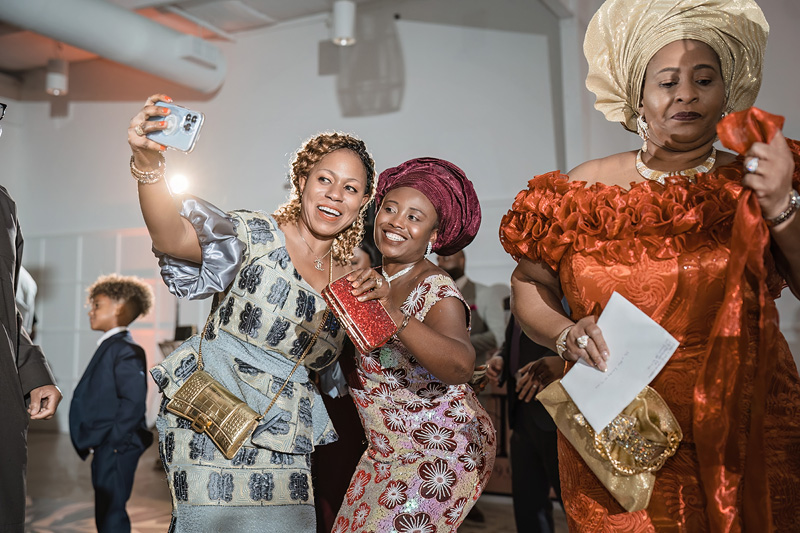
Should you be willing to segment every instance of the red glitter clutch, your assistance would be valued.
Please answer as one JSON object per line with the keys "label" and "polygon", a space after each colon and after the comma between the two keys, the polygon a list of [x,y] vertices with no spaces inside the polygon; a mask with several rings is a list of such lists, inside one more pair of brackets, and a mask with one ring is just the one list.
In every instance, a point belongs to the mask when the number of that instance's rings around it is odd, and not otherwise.
{"label": "red glitter clutch", "polygon": [[351,293],[353,287],[351,282],[347,280],[346,275],[328,284],[322,292],[322,296],[331,310],[343,325],[349,336],[359,351],[365,354],[385,344],[398,328],[381,303],[377,300],[372,300],[361,302]]}

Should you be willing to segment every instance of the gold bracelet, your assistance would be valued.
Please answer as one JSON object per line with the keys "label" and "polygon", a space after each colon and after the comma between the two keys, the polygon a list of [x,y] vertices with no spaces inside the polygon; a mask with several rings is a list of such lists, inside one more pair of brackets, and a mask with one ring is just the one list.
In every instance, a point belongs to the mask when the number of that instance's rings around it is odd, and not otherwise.
{"label": "gold bracelet", "polygon": [[139,183],[146,184],[154,184],[164,178],[166,169],[166,163],[162,155],[158,166],[155,170],[149,171],[143,171],[137,168],[134,161],[134,157],[132,154],[130,161],[130,170],[132,175]]}
{"label": "gold bracelet", "polygon": [[776,217],[770,218],[765,217],[765,221],[768,228],[772,228],[781,224],[790,218],[800,207],[800,195],[796,190],[792,189],[789,195],[789,205],[786,210],[780,213]]}
{"label": "gold bracelet", "polygon": [[566,327],[559,335],[556,341],[557,355],[563,360],[567,363],[567,359],[563,356],[566,351],[566,339],[568,332],[575,326],[573,324]]}
{"label": "gold bracelet", "polygon": [[393,335],[392,338],[399,341],[399,334],[407,327],[409,322],[411,318],[411,314],[407,313],[404,309],[402,311],[404,318],[401,324]]}

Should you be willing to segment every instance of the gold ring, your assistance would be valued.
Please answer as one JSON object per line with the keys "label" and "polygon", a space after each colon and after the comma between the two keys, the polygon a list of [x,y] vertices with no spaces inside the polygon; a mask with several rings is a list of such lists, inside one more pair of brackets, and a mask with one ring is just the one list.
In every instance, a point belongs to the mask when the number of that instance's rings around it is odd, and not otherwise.
{"label": "gold ring", "polygon": [[145,133],[142,127],[142,123],[139,123],[134,129],[135,133],[139,136],[143,136],[146,134]]}

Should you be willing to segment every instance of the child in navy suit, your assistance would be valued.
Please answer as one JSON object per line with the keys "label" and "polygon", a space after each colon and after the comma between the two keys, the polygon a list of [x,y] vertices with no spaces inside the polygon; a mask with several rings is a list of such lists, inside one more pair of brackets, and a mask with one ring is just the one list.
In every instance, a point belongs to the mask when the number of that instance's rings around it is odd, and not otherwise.
{"label": "child in navy suit", "polygon": [[88,288],[89,317],[91,329],[105,332],[98,342],[98,347],[74,392],[69,415],[71,440],[82,460],[92,454],[91,476],[95,494],[95,516],[98,532],[126,533],[132,529],[125,505],[131,494],[136,467],[140,456],[152,442],[153,436],[146,426],[145,417],[147,384],[145,376],[146,360],[144,349],[134,342],[126,327],[139,316],[146,314],[152,306],[153,296],[151,288],[137,277],[102,276]]}

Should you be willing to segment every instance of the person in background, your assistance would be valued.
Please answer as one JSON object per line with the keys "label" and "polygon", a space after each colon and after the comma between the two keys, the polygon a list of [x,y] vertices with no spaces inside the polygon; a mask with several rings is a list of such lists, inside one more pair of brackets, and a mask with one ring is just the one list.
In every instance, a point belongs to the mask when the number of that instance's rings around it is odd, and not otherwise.
{"label": "person in background", "polygon": [[95,493],[95,521],[99,533],[125,533],[131,531],[131,523],[125,508],[132,491],[135,472],[140,456],[152,444],[153,436],[145,421],[147,386],[145,374],[147,363],[144,349],[134,341],[127,328],[137,318],[148,313],[152,306],[154,297],[151,287],[137,277],[113,275],[99,277],[88,289],[89,320],[91,329],[104,332],[97,343],[97,348],[73,394],[69,416],[71,441],[82,460],[92,454],[91,477]]}
{"label": "person in background", "polygon": [[499,353],[487,361],[487,377],[497,387],[506,383],[509,427],[512,431],[510,441],[510,458],[514,515],[518,532],[530,533],[554,533],[553,505],[550,498],[551,486],[560,504],[561,496],[558,470],[557,427],[544,406],[535,399],[536,394],[554,380],[562,376],[565,362],[553,352],[531,341],[523,332],[512,313],[506,330],[504,342]]}
{"label": "person in background", "polygon": [[37,283],[28,271],[23,267],[20,268],[19,277],[17,284],[17,291],[15,296],[17,307],[20,313],[22,320],[22,326],[29,334],[31,341],[35,339],[34,329],[35,319],[35,301],[38,288]]}
{"label": "person in background", "polygon": [[335,532],[356,531],[455,531],[488,482],[494,464],[496,439],[491,421],[468,383],[474,371],[474,350],[469,340],[470,310],[451,277],[425,257],[433,250],[449,256],[472,242],[480,226],[481,209],[472,184],[459,167],[437,158],[418,158],[381,172],[376,197],[379,204],[375,222],[375,242],[383,257],[382,273],[374,269],[355,270],[347,277],[354,285],[353,294],[362,301],[378,299],[398,327],[390,341],[369,353],[356,356],[358,387],[350,387],[369,442],[354,474],[333,528]]}
{"label": "person in background", "polygon": [[[62,397],[49,366],[40,347],[32,343],[22,323],[22,319],[16,305],[15,297],[22,260],[24,241],[18,220],[16,204],[6,189],[0,185],[0,215],[5,226],[0,241],[0,256],[2,260],[2,274],[0,278],[0,323],[3,327],[0,336],[0,425],[3,435],[0,441],[0,530],[4,533],[23,533],[25,523],[27,448],[27,435],[29,420],[51,419],[55,414]],[[6,104],[0,103],[0,122],[5,114]]]}
{"label": "person in background", "polygon": [[316,533],[316,519],[310,465],[313,447],[333,442],[337,437],[318,391],[307,371],[320,371],[337,360],[345,335],[335,317],[328,312],[320,293],[329,282],[350,272],[350,257],[363,236],[364,211],[374,195],[374,164],[363,141],[342,133],[321,133],[307,140],[294,156],[291,165],[291,197],[271,215],[262,211],[239,210],[228,213],[197,197],[185,196],[177,203],[165,183],[165,147],[147,138],[147,133],[167,128],[166,120],[148,121],[170,111],[156,102],[172,100],[161,94],[151,96],[128,124],[128,141],[132,151],[131,171],[138,184],[140,207],[162,269],[162,276],[170,291],[181,297],[215,299],[203,333],[189,339],[150,372],[167,401],[197,369],[201,341],[204,371],[264,418],[232,459],[227,459],[206,434],[192,431],[190,421],[163,408],[156,422],[161,455],[174,501],[171,533],[208,531],[278,533]]}
{"label": "person in background", "polygon": [[[582,163],[566,175],[554,171],[532,178],[502,220],[499,234],[504,248],[519,262],[511,279],[513,313],[530,339],[557,352],[571,364],[580,359],[602,372],[611,356],[596,319],[615,290],[668,331],[681,344],[649,386],[661,395],[682,428],[683,438],[675,452],[656,473],[648,508],[627,513],[595,476],[572,445],[559,435],[559,462],[562,493],[570,531],[760,531],[797,531],[800,515],[800,378],[787,343],[779,331],[775,300],[787,284],[795,296],[800,295],[800,143],[784,138],[774,120],[751,108],[758,94],[769,26],[754,0],[606,0],[588,25],[584,46],[589,68],[586,85],[597,96],[596,107],[610,120],[643,137],[642,148]],[[714,148],[718,132],[725,137],[742,117],[754,121],[752,131],[772,130],[774,135],[743,149],[740,155]],[[571,316],[561,307],[565,295]]]}
{"label": "person in background", "polygon": [[458,288],[470,307],[472,318],[472,328],[470,332],[470,340],[476,352],[476,368],[486,363],[487,355],[494,349],[500,346],[506,326],[506,312],[503,307],[503,300],[508,297],[509,290],[507,286],[498,284],[490,286],[474,281],[465,274],[466,259],[465,254],[463,250],[449,256],[437,254],[437,264],[454,279]]}
{"label": "person in background", "polygon": [[354,249],[351,264],[353,270],[360,270],[366,268],[372,268],[380,266],[381,262],[380,258],[380,254],[373,244],[366,238]]}

